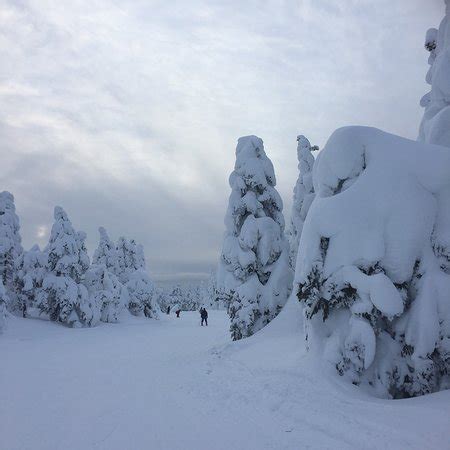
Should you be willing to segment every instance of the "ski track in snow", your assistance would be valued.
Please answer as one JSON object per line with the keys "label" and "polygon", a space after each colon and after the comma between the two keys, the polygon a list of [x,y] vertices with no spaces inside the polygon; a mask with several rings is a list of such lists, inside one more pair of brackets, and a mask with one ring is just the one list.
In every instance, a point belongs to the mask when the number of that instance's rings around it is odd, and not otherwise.
{"label": "ski track in snow", "polygon": [[301,332],[284,320],[276,320],[255,337],[236,343],[229,343],[227,315],[223,312],[210,311],[210,327],[199,327],[199,313],[182,313],[180,319],[163,315],[160,321],[130,317],[124,324],[106,324],[90,329],[68,329],[46,321],[10,318],[7,330],[0,340],[0,353],[4,362],[0,372],[0,448],[6,450],[38,450],[193,449],[197,450],[262,449],[450,449],[450,391],[410,400],[392,401],[374,399],[355,387],[346,385],[334,374],[323,373],[304,351]]}

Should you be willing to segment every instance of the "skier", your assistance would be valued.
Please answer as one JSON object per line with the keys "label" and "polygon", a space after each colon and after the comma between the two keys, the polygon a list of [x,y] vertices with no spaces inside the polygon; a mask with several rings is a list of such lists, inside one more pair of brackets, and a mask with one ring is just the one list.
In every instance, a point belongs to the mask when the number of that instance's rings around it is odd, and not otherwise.
{"label": "skier", "polygon": [[176,309],[176,315],[178,319],[180,317],[180,313],[181,311],[179,308],[177,311]]}
{"label": "skier", "polygon": [[200,310],[201,318],[201,326],[203,326],[204,321],[205,323],[205,325],[208,326],[208,321],[207,323],[208,315],[207,311],[203,306]]}
{"label": "skier", "polygon": [[167,307],[167,315],[171,314],[170,313],[171,308],[170,305]]}

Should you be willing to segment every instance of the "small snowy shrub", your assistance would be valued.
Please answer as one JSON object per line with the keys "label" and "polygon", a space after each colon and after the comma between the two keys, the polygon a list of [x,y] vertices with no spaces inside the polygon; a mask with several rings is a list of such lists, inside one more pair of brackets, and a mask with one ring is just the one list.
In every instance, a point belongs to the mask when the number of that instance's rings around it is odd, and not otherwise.
{"label": "small snowy shrub", "polygon": [[298,135],[297,140],[298,144],[297,149],[299,176],[294,189],[293,202],[291,218],[291,224],[289,232],[290,254],[289,260],[292,269],[295,269],[300,238],[304,222],[310,206],[314,198],[314,190],[312,178],[312,174],[314,159],[312,152],[318,150],[317,146],[312,147],[308,139],[302,135]]}
{"label": "small snowy shrub", "polygon": [[381,396],[408,397],[436,391],[449,386],[450,360],[450,269],[449,265],[450,219],[447,207],[450,197],[450,152],[447,148],[414,142],[370,128],[349,127],[336,130],[317,159],[314,168],[314,184],[316,195],[306,219],[301,237],[295,278],[298,298],[304,305],[306,339],[311,349],[322,353],[327,361],[334,365],[337,371],[355,384],[367,384],[373,386]]}
{"label": "small snowy shrub", "polygon": [[238,139],[235,168],[230,177],[229,182],[232,190],[225,219],[226,231],[218,271],[218,290],[227,298],[228,310],[231,321],[230,331],[234,340],[250,336],[268,324],[279,312],[286,302],[289,295],[292,278],[289,266],[289,248],[284,233],[284,219],[282,211],[282,201],[275,187],[276,183],[273,166],[264,150],[263,141],[254,135]]}

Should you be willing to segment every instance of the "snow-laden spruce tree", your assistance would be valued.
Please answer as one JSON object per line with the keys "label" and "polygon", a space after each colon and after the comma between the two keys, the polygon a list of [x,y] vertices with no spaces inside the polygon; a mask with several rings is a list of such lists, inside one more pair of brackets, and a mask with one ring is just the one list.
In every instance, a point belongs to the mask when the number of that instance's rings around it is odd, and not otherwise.
{"label": "snow-laden spruce tree", "polygon": [[291,218],[291,224],[289,232],[290,250],[290,264],[292,269],[295,269],[300,238],[304,222],[310,206],[314,198],[314,190],[312,178],[312,174],[314,159],[312,152],[318,150],[318,146],[312,146],[307,138],[300,134],[297,138],[297,151],[299,175],[293,193],[293,202]]}
{"label": "snow-laden spruce tree", "polygon": [[110,239],[104,227],[99,227],[100,238],[98,246],[94,253],[92,265],[87,272],[85,278],[85,282],[89,295],[93,298],[93,302],[100,305],[100,321],[114,323],[119,321],[122,310],[129,305],[129,296],[128,289],[119,280],[116,275],[120,274],[119,265],[119,256],[116,246]]}
{"label": "snow-laden spruce tree", "polygon": [[115,323],[119,321],[122,311],[129,305],[129,296],[127,288],[121,284],[115,275],[107,269],[106,264],[93,264],[88,270],[85,275],[85,279],[84,283],[91,298],[91,303],[99,306],[100,310],[100,320],[104,322]]}
{"label": "snow-laden spruce tree", "polygon": [[373,128],[348,127],[335,131],[315,161],[313,176],[316,195],[306,219],[301,237],[295,279],[298,298],[304,306],[306,338],[310,349],[321,354],[338,372],[355,384],[372,386],[380,396],[399,398],[419,395],[450,387],[450,254],[444,244],[450,242],[450,215],[447,206],[450,199],[450,151],[445,147],[410,141]]}
{"label": "snow-laden spruce tree", "polygon": [[3,332],[6,326],[6,324],[7,304],[9,303],[5,288],[4,288],[3,284],[0,279],[0,334]]}
{"label": "snow-laden spruce tree", "polygon": [[170,298],[169,294],[163,289],[155,287],[154,298],[156,303],[159,307],[161,312],[165,313],[166,315],[169,306],[171,305]]}
{"label": "snow-laden spruce tree", "polygon": [[134,239],[129,240],[124,237],[120,237],[116,246],[118,258],[118,271],[117,275],[120,281],[125,284],[128,282],[130,274],[137,270],[145,270],[145,259],[142,245],[136,243]]}
{"label": "snow-laden spruce tree", "polygon": [[229,182],[232,190],[225,219],[226,231],[218,271],[218,288],[230,299],[228,311],[231,321],[230,329],[233,341],[250,336],[268,324],[280,311],[289,296],[292,279],[292,274],[289,264],[289,247],[284,234],[284,219],[282,211],[283,206],[282,201],[275,187],[276,181],[273,166],[264,150],[263,141],[254,135],[238,139],[235,168],[230,177]]}
{"label": "snow-laden spruce tree", "polygon": [[103,227],[99,227],[100,240],[97,248],[94,253],[92,263],[96,265],[104,265],[109,272],[117,276],[119,273],[119,254],[115,244],[109,237],[105,228]]}
{"label": "snow-laden spruce tree", "polygon": [[18,259],[23,251],[21,244],[20,227],[19,219],[15,211],[14,197],[11,193],[4,191],[0,193],[0,268],[1,280],[11,301],[14,301],[15,291],[13,284],[17,268]]}
{"label": "snow-laden spruce tree", "polygon": [[13,309],[16,313],[20,313],[23,317],[27,317],[29,308],[35,308],[42,300],[43,293],[42,288],[44,278],[47,272],[46,266],[47,262],[47,255],[41,251],[38,245],[34,245],[29,251],[24,251],[20,256],[18,260],[17,270],[14,281],[15,291],[15,297]]}
{"label": "snow-laden spruce tree", "polygon": [[155,287],[148,274],[144,269],[139,269],[130,273],[128,281],[126,285],[129,293],[129,302],[128,307],[130,312],[134,315],[139,316],[143,315],[149,318],[158,318]]}
{"label": "snow-laden spruce tree", "polygon": [[49,242],[45,250],[47,257],[47,273],[43,281],[43,291],[44,295],[39,305],[41,312],[47,314],[52,321],[57,321],[70,326],[91,326],[96,324],[100,317],[99,305],[95,303],[95,298],[89,296],[86,288],[83,284],[85,273],[89,266],[89,258],[86,251],[84,233],[75,231],[65,211],[60,207],[55,207],[54,214],[54,223],[52,228]]}
{"label": "snow-laden spruce tree", "polygon": [[142,244],[137,244],[134,239],[129,240],[124,237],[120,237],[116,246],[118,257],[118,279],[128,288],[129,298],[128,308],[131,314],[138,316],[143,315],[150,318],[158,318],[156,299],[156,291],[153,283],[146,270],[145,256]]}
{"label": "snow-laden spruce tree", "polygon": [[421,100],[421,106],[425,108],[424,115],[420,126],[419,135],[419,141],[450,147],[450,80],[449,76],[450,72],[450,0],[445,0],[446,8],[446,14],[440,25],[439,30],[433,28],[427,31],[426,35],[425,46],[430,53],[428,62],[430,66],[429,70],[426,76],[427,83],[431,85],[431,90]]}
{"label": "snow-laden spruce tree", "polygon": [[184,293],[180,285],[175,285],[172,289],[169,295],[169,299],[171,307],[177,307],[177,306],[181,308],[181,305],[183,301]]}

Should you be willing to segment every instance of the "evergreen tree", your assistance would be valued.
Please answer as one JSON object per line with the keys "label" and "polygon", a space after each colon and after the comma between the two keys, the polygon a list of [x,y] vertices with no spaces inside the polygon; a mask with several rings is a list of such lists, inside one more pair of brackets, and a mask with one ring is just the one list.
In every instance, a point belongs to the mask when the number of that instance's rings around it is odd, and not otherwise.
{"label": "evergreen tree", "polygon": [[84,243],[85,233],[76,233],[65,211],[60,207],[55,207],[54,216],[55,221],[52,228],[49,243],[46,248],[48,273],[43,280],[43,286],[44,296],[39,305],[41,312],[49,315],[50,320],[57,321],[72,327],[81,326],[91,326],[97,323],[100,315],[99,306],[96,302],[94,297],[90,298],[86,288],[83,284],[85,273],[89,265],[89,260]]}
{"label": "evergreen tree", "polygon": [[298,249],[301,234],[304,222],[310,206],[314,198],[314,190],[312,178],[312,171],[314,162],[314,158],[311,152],[319,150],[317,146],[312,147],[308,139],[302,135],[298,135],[297,140],[298,144],[297,149],[299,176],[294,190],[292,211],[290,233],[290,264],[292,269],[295,269]]}
{"label": "evergreen tree", "polygon": [[7,310],[8,298],[2,282],[0,281],[0,334],[3,332],[6,326],[6,318]]}
{"label": "evergreen tree", "polygon": [[148,274],[142,268],[131,273],[129,277],[129,280],[126,285],[129,293],[129,302],[128,306],[129,310],[133,315],[138,316],[144,315],[145,317],[158,319],[155,294],[155,288]]}
{"label": "evergreen tree", "polygon": [[1,280],[11,301],[13,301],[15,296],[15,289],[13,284],[17,269],[17,265],[19,257],[23,251],[21,244],[20,227],[19,219],[15,211],[14,197],[11,193],[4,191],[0,193],[0,270]]}
{"label": "evergreen tree", "polygon": [[118,264],[119,269],[118,278],[125,285],[128,290],[129,296],[128,308],[131,314],[138,316],[143,315],[150,318],[157,318],[155,289],[150,277],[146,271],[145,257],[142,245],[136,243],[134,239],[129,240],[124,237],[120,237],[117,244]]}
{"label": "evergreen tree", "polygon": [[181,307],[183,300],[183,292],[180,285],[176,285],[172,290],[170,294],[169,293],[170,303],[173,308]]}
{"label": "evergreen tree", "polygon": [[133,239],[129,240],[124,237],[120,237],[117,244],[118,264],[119,269],[117,275],[120,281],[125,284],[127,283],[131,274],[137,270],[145,270],[146,268],[144,253],[142,245],[136,243]]}
{"label": "evergreen tree", "polygon": [[155,291],[154,296],[156,304],[159,305],[160,311],[166,314],[169,306],[171,305],[170,301],[170,297],[166,291],[160,288],[155,287]]}
{"label": "evergreen tree", "polygon": [[125,307],[127,307],[130,299],[127,288],[120,283],[115,275],[109,271],[104,264],[93,264],[86,273],[85,278],[85,284],[93,304],[99,305],[100,309],[100,320],[104,322],[115,323],[119,321],[121,313]]}
{"label": "evergreen tree", "polygon": [[[314,183],[316,194],[302,232],[296,270],[297,296],[303,307],[305,336],[308,348],[320,353],[343,376],[354,384],[374,388],[377,394],[385,397],[404,398],[437,391],[450,387],[450,259],[444,243],[449,242],[448,201],[450,197],[450,152],[446,148],[413,142],[372,128],[360,127],[347,127],[335,131],[315,162]],[[436,239],[443,243],[440,251],[436,249]],[[426,152],[432,149],[432,158]]]}
{"label": "evergreen tree", "polygon": [[445,0],[446,8],[446,13],[440,25],[439,30],[432,28],[426,32],[425,47],[430,53],[428,61],[430,67],[426,76],[426,82],[431,85],[431,90],[422,98],[420,103],[425,109],[424,114],[419,131],[419,141],[450,147],[450,83],[449,79],[450,65],[450,0]]}
{"label": "evergreen tree", "polygon": [[119,260],[118,251],[115,244],[111,241],[109,237],[105,228],[101,227],[99,229],[100,238],[98,246],[94,253],[93,260],[93,264],[98,265],[104,265],[109,272],[117,276],[119,272]]}
{"label": "evergreen tree", "polygon": [[282,201],[275,187],[276,183],[273,166],[264,150],[263,141],[255,135],[239,138],[236,150],[236,164],[229,180],[232,191],[225,220],[226,231],[219,265],[218,286],[230,300],[228,311],[231,321],[230,329],[233,341],[252,335],[272,320],[280,311],[289,296],[293,273],[289,267],[289,249],[284,234],[284,219],[282,211]]}
{"label": "evergreen tree", "polygon": [[27,316],[29,308],[34,308],[39,303],[42,296],[42,290],[43,280],[46,274],[46,254],[40,250],[39,246],[35,245],[28,251],[24,252],[20,255],[14,284],[15,288],[15,294],[14,311],[21,314],[23,318]]}

